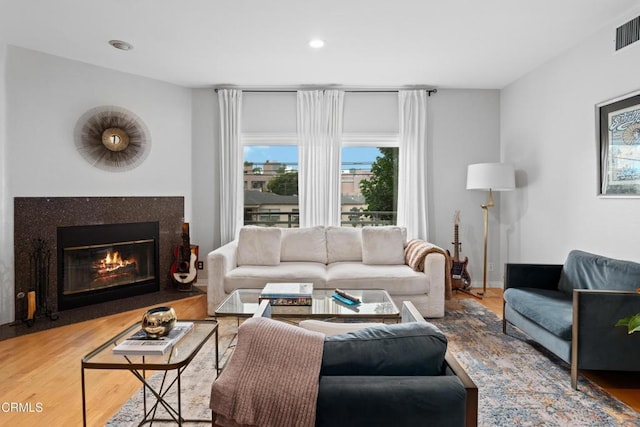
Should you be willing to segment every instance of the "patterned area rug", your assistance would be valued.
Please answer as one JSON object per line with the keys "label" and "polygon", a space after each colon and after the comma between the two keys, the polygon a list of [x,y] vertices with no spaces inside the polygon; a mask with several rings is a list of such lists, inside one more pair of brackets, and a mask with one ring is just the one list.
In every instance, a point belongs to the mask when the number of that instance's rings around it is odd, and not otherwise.
{"label": "patterned area rug", "polygon": [[486,426],[516,425],[521,426],[640,426],[640,414],[616,399],[604,390],[580,375],[578,391],[571,389],[569,366],[565,363],[536,344],[527,340],[526,336],[511,326],[507,329],[508,335],[502,334],[502,320],[476,301],[464,299],[448,300],[447,314],[444,318],[431,320],[448,336],[449,348],[479,388],[479,425]]}
{"label": "patterned area rug", "polygon": [[[509,335],[502,334],[502,324],[499,318],[476,301],[464,299],[448,300],[447,314],[444,318],[431,320],[448,336],[450,349],[477,385],[479,389],[479,426],[640,426],[640,414],[614,398],[599,387],[581,376],[577,392],[570,387],[570,374],[566,364],[537,346],[532,346],[525,337],[513,328],[509,328]],[[183,416],[188,419],[210,419],[209,400],[211,384],[215,377],[215,344],[212,339],[201,351],[182,376],[182,396]],[[137,392],[106,425],[115,427],[139,425],[142,412],[142,392]],[[220,327],[220,347],[227,358],[235,335],[236,320],[224,319]],[[160,376],[156,374],[152,379],[160,382]],[[204,423],[188,425],[211,425]]]}

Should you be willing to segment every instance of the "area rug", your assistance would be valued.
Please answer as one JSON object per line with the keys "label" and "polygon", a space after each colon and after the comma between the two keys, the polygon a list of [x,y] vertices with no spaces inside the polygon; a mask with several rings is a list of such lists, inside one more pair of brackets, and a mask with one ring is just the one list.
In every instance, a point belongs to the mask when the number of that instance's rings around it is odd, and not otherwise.
{"label": "area rug", "polygon": [[479,391],[479,425],[486,426],[640,426],[640,414],[616,399],[607,392],[581,375],[579,377],[578,391],[571,388],[569,365],[528,339],[516,329],[508,326],[508,336],[502,333],[502,320],[475,300],[453,299],[449,301],[445,318],[430,320],[448,336],[449,348],[476,384]]}
{"label": "area rug", "polygon": [[[479,426],[640,426],[640,414],[619,401],[598,386],[581,376],[577,392],[570,387],[570,373],[566,364],[541,348],[527,341],[526,337],[513,328],[509,328],[509,335],[502,334],[502,322],[496,315],[474,300],[454,299],[447,302],[447,314],[444,318],[430,320],[445,332],[449,340],[449,348],[479,388]],[[215,377],[215,344],[212,339],[201,351],[182,376],[182,394],[183,416],[188,419],[210,419],[209,400],[211,384]],[[139,425],[142,411],[141,392],[137,392],[106,425],[115,427]],[[220,346],[227,358],[230,353],[235,335],[236,320],[224,319],[220,326],[221,335]],[[152,380],[160,380],[156,374]],[[209,423],[189,425],[211,425]]]}

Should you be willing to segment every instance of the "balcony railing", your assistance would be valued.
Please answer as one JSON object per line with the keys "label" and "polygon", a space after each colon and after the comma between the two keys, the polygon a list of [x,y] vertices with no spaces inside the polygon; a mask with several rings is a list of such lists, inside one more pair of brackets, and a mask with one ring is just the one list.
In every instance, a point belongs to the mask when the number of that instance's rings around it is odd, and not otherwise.
{"label": "balcony railing", "polygon": [[[299,212],[253,211],[249,212],[245,212],[244,225],[250,225],[267,226],[285,228],[299,228]],[[358,212],[348,211],[346,212],[341,212],[341,225],[355,227],[392,225],[396,224],[396,211],[376,211]]]}

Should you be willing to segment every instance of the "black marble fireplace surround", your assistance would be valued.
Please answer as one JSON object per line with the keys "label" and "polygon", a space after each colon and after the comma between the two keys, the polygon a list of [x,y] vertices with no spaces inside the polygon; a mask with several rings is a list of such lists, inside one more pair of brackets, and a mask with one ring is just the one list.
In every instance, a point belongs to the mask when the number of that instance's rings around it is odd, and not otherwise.
{"label": "black marble fireplace surround", "polygon": [[[26,293],[33,289],[34,275],[31,259],[34,249],[34,242],[40,240],[50,256],[48,262],[46,304],[48,313],[55,313],[59,320],[51,323],[51,318],[40,312],[35,321],[34,330],[42,329],[44,323],[66,324],[134,308],[188,296],[187,293],[178,293],[169,278],[169,273],[173,258],[173,248],[181,243],[181,226],[184,221],[184,197],[16,197],[14,204],[15,301],[15,325],[20,328],[27,316],[27,302]],[[124,294],[123,298],[67,310],[62,310],[58,305],[58,250],[56,242],[59,227],[87,226],[109,224],[141,223],[142,222],[157,222],[159,238],[157,252],[159,291],[139,296]]]}

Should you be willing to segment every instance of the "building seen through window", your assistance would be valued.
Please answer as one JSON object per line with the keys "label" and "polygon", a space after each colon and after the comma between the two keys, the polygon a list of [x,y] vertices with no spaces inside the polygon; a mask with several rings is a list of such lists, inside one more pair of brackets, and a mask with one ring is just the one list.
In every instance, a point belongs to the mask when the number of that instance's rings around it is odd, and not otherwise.
{"label": "building seen through window", "polygon": [[[279,146],[245,146],[245,151],[243,172],[244,178],[244,225],[257,225],[289,228],[299,226],[298,182],[298,156],[297,147],[291,145]],[[395,224],[397,193],[397,158],[398,148],[354,147],[344,147],[342,153],[341,178],[341,226],[389,225]]]}

